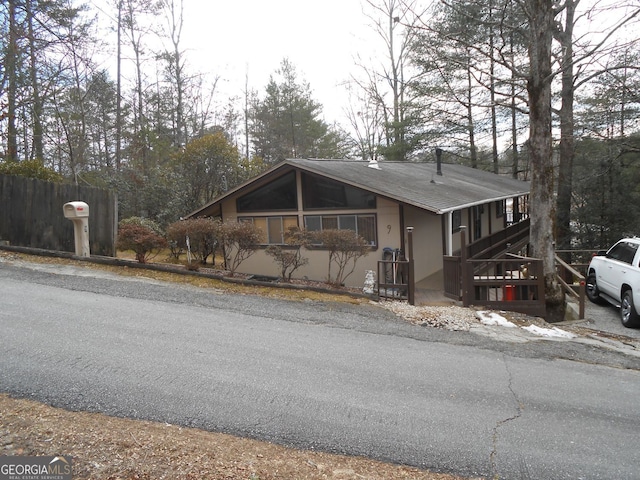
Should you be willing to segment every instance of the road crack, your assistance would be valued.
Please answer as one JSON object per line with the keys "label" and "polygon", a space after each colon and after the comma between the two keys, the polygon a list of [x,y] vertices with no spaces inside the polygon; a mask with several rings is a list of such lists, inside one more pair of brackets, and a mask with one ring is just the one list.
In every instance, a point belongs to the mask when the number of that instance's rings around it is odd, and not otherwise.
{"label": "road crack", "polygon": [[[508,388],[515,402],[516,408],[516,413],[512,416],[498,421],[494,427],[492,433],[492,450],[490,454],[491,476],[492,480],[499,480],[499,475],[497,471],[497,462],[499,431],[502,427],[511,422],[520,418],[524,409],[524,405],[520,400],[513,387],[513,376],[506,359],[505,355],[503,355],[503,361],[507,375],[508,384]],[[523,474],[525,479],[530,478],[527,474],[527,467],[524,463],[521,467],[521,471]]]}

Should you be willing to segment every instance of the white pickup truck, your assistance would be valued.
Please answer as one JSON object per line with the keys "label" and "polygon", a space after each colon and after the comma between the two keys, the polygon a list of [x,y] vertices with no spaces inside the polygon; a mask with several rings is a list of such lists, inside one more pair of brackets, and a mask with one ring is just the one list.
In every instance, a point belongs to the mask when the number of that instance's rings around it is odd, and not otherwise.
{"label": "white pickup truck", "polygon": [[601,303],[603,299],[620,308],[621,321],[624,326],[629,328],[640,327],[640,238],[626,238],[619,241],[608,250],[599,252],[592,258],[587,271],[586,292],[589,299],[595,303]]}

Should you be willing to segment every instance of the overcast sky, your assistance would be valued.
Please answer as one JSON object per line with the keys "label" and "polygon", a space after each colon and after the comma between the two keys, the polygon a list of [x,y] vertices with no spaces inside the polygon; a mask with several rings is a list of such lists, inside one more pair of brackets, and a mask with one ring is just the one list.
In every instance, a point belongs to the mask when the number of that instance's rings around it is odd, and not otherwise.
{"label": "overcast sky", "polygon": [[369,20],[362,12],[361,0],[243,0],[221,1],[185,0],[185,25],[184,38],[189,60],[195,69],[214,72],[231,83],[222,87],[240,94],[244,89],[245,76],[248,70],[249,86],[262,92],[270,75],[278,68],[283,58],[288,57],[300,75],[310,83],[314,99],[324,105],[326,121],[330,121],[340,114],[344,100],[344,86],[340,86],[356,70],[354,59],[358,53],[369,58],[374,34]]}
{"label": "overcast sky", "polygon": [[[184,0],[184,23],[181,46],[185,53],[189,73],[201,72],[220,77],[218,90],[220,94],[218,101],[223,104],[232,96],[242,97],[245,89],[245,79],[248,74],[249,87],[263,94],[270,75],[278,69],[284,57],[288,58],[295,67],[300,79],[309,82],[314,100],[322,104],[325,120],[330,123],[337,120],[344,124],[343,109],[348,98],[343,83],[360,71],[355,59],[359,56],[369,65],[375,48],[382,48],[382,41],[375,32],[371,21],[363,12],[362,0]],[[89,0],[90,4],[100,13],[102,26],[115,26],[113,0]],[[115,52],[115,33],[106,33]]]}

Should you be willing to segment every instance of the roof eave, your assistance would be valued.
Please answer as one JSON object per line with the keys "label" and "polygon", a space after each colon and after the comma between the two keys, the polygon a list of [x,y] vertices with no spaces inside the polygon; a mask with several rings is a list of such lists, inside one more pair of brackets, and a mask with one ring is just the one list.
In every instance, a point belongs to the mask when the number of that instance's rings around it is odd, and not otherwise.
{"label": "roof eave", "polygon": [[493,202],[500,201],[530,194],[530,191],[520,191],[497,197],[491,198],[486,199],[457,206],[437,210],[437,214],[444,214],[459,210],[476,206],[482,205]]}

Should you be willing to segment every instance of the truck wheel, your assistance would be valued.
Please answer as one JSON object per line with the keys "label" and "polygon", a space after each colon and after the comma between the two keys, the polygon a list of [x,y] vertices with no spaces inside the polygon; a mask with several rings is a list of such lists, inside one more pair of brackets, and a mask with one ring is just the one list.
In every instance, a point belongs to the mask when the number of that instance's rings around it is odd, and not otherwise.
{"label": "truck wheel", "polygon": [[596,304],[602,304],[604,303],[601,297],[600,298],[600,293],[596,282],[596,278],[595,274],[589,274],[586,280],[586,294],[589,300]]}
{"label": "truck wheel", "polygon": [[623,292],[621,305],[620,309],[621,319],[623,325],[628,328],[635,328],[640,326],[640,318],[635,308],[633,300],[632,290],[628,289]]}

